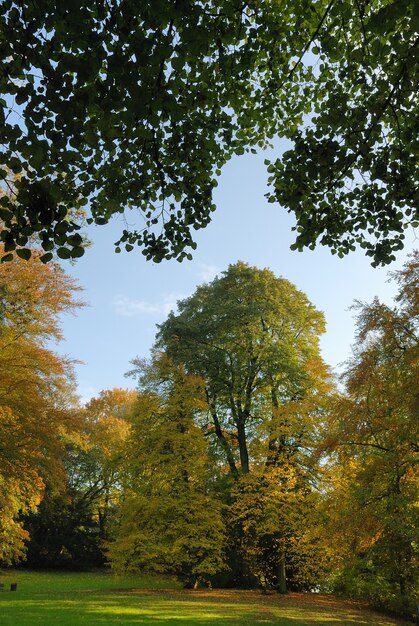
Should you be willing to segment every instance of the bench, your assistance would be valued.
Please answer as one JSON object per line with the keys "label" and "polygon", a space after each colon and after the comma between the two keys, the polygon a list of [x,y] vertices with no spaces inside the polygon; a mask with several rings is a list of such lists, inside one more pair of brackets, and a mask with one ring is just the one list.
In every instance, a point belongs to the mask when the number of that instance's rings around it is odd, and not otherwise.
{"label": "bench", "polygon": [[[17,583],[11,583],[10,586],[10,591],[12,592],[17,591]],[[0,592],[6,591],[5,590],[5,583],[0,583]]]}

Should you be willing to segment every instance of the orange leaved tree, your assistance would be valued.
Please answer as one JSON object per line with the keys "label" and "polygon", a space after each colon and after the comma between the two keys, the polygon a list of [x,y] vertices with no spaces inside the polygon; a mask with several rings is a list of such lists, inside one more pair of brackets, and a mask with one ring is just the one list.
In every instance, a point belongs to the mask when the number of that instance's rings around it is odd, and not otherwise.
{"label": "orange leaved tree", "polygon": [[79,289],[74,281],[57,265],[44,265],[35,252],[28,263],[16,257],[11,263],[0,264],[0,562],[10,563],[24,556],[24,544],[27,534],[19,521],[20,516],[36,508],[41,499],[45,480],[53,476],[55,481],[59,475],[61,449],[67,432],[75,427],[75,401],[72,364],[70,360],[57,355],[50,349],[50,342],[61,338],[59,319],[62,313],[76,310],[81,304],[74,296]]}

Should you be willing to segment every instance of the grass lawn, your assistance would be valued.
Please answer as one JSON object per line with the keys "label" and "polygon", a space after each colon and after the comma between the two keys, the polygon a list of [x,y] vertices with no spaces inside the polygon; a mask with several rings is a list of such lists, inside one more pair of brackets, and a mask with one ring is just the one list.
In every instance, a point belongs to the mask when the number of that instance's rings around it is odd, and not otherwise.
{"label": "grass lawn", "polygon": [[[266,595],[253,591],[220,590],[204,591],[186,591],[179,588],[172,581],[129,577],[118,578],[106,573],[39,573],[7,570],[0,574],[0,581],[5,583],[5,591],[0,594],[0,626],[113,626],[117,625],[174,626],[358,626],[373,624],[380,626],[402,625],[406,623],[370,611],[357,603],[343,602],[332,597],[313,594]],[[9,592],[11,582],[18,582],[17,592]]]}

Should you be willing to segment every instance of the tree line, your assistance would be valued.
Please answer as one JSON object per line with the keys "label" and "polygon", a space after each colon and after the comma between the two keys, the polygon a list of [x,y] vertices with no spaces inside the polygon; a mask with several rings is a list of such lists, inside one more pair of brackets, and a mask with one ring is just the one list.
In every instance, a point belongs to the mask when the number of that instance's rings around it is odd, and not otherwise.
{"label": "tree line", "polygon": [[399,286],[393,307],[375,301],[356,304],[357,328],[353,352],[339,386],[321,356],[318,339],[325,330],[325,318],[301,291],[284,278],[239,262],[183,300],[159,327],[149,359],[134,359],[129,374],[137,380],[137,391],[115,389],[103,391],[83,407],[77,401],[71,362],[53,353],[46,342],[60,336],[59,315],[82,304],[77,300],[78,286],[55,264],[44,265],[35,251],[27,262],[16,257],[12,263],[0,264],[0,503],[0,562],[6,566],[26,560],[26,566],[83,568],[108,564],[117,572],[151,572],[176,576],[189,588],[204,585],[261,587],[265,590],[331,590],[366,599],[378,606],[407,613],[412,610],[416,585],[417,456],[418,256],[417,252],[393,278]]}

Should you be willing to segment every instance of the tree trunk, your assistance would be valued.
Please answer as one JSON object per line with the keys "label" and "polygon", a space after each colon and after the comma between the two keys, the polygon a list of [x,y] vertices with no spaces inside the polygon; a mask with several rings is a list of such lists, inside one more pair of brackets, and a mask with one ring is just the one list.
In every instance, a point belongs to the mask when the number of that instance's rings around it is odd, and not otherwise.
{"label": "tree trunk", "polygon": [[[213,402],[208,402],[209,404],[210,410],[214,425],[216,435],[222,448],[226,455],[230,470],[231,473],[236,480],[238,477],[238,471],[235,463],[233,454],[230,446],[223,433],[220,422],[218,418],[217,411],[215,406]],[[208,398],[208,392],[207,394],[207,400]]]}
{"label": "tree trunk", "polygon": [[265,463],[266,467],[275,466],[277,462],[279,454],[277,438],[273,434],[275,431],[275,419],[277,416],[279,405],[277,396],[275,388],[272,383],[271,390],[271,401],[272,413],[270,426],[269,431],[268,447],[268,451]]}
{"label": "tree trunk", "polygon": [[237,422],[237,430],[239,447],[241,467],[243,474],[249,474],[249,457],[247,447],[246,435],[245,428],[245,422],[241,420]]}
{"label": "tree trunk", "polygon": [[278,592],[282,594],[286,594],[287,592],[286,572],[285,565],[285,556],[284,552],[281,552],[280,555],[278,567],[278,582],[277,586]]}

